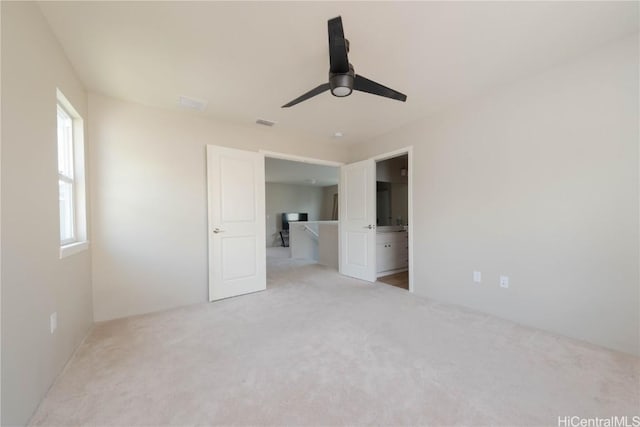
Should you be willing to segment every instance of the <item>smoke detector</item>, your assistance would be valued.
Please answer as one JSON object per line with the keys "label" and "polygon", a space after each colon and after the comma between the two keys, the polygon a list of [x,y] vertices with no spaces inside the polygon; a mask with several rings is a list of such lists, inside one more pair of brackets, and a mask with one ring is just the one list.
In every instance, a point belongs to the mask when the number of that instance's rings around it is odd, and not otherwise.
{"label": "smoke detector", "polygon": [[179,96],[179,105],[184,108],[195,110],[201,112],[205,110],[208,104],[208,101],[188,97],[184,96]]}
{"label": "smoke detector", "polygon": [[270,127],[274,126],[276,123],[276,122],[264,119],[257,118],[259,119],[256,120],[256,124],[262,125]]}

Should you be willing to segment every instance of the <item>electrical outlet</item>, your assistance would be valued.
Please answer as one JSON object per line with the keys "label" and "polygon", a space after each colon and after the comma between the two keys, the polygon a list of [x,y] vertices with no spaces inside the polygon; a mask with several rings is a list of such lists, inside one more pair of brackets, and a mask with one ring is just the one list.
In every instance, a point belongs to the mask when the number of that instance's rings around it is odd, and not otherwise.
{"label": "electrical outlet", "polygon": [[509,277],[507,276],[500,276],[500,286],[503,288],[509,288]]}
{"label": "electrical outlet", "polygon": [[50,330],[51,334],[53,334],[57,328],[57,312],[55,312],[50,315]]}
{"label": "electrical outlet", "polygon": [[476,283],[481,283],[481,272],[479,271],[474,271],[473,274],[473,281]]}

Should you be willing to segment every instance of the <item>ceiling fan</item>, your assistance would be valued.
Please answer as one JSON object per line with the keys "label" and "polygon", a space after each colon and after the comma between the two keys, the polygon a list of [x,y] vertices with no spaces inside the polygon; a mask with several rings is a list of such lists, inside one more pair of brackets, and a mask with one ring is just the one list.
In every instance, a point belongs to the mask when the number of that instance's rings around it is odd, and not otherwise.
{"label": "ceiling fan", "polygon": [[349,42],[346,38],[345,40],[341,17],[339,16],[328,21],[329,55],[330,62],[329,77],[329,82],[320,85],[297,98],[282,106],[282,108],[287,108],[320,94],[328,90],[336,97],[345,97],[350,95],[354,89],[355,90],[385,97],[405,102],[407,97],[406,95],[359,75],[355,74],[354,67],[348,62]]}

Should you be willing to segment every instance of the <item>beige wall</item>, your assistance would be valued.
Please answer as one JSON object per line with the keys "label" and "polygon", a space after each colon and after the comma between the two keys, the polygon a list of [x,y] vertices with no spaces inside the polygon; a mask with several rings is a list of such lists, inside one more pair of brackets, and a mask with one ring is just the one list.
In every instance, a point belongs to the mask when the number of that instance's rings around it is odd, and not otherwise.
{"label": "beige wall", "polygon": [[244,127],[217,122],[189,112],[174,112],[133,104],[90,93],[89,98],[91,158],[93,264],[94,311],[96,320],[105,320],[207,301],[207,204],[205,146],[211,144],[256,151],[260,149],[334,161],[345,161],[347,153],[344,148],[322,141],[314,141],[273,129],[253,125]]}
{"label": "beige wall", "polygon": [[[2,425],[24,425],[48,389],[92,324],[90,252],[86,251],[59,260],[59,232],[56,123],[56,86],[60,89],[83,117],[87,118],[86,92],[69,64],[35,3],[2,2],[2,164],[1,168],[2,200],[1,226],[2,242]],[[54,312],[58,313],[58,327],[54,335],[49,332],[49,315]]]}
{"label": "beige wall", "polygon": [[[638,35],[606,46],[524,82],[495,90],[492,95],[468,102],[464,107],[414,123],[410,126],[352,148],[353,161],[409,145],[414,145],[414,250],[415,292],[434,299],[462,305],[522,323],[631,353],[640,354],[638,122]],[[511,287],[507,290],[498,287],[498,275],[510,275]],[[483,284],[472,284],[472,270],[482,270]]]}
{"label": "beige wall", "polygon": [[323,187],[323,196],[322,211],[321,215],[320,220],[332,220],[334,196],[338,194],[338,185],[329,186]]}
{"label": "beige wall", "polygon": [[[1,2],[2,83],[1,232],[2,425],[24,424],[95,319],[102,320],[207,301],[207,272],[205,144],[214,144],[250,150],[261,149],[337,161],[357,160],[405,146],[414,145],[415,288],[417,293],[635,354],[640,354],[638,114],[638,37],[614,43],[529,80],[500,89],[461,108],[430,118],[350,149],[270,129],[219,123],[193,114],[159,110],[92,94],[89,98],[35,4]],[[58,255],[58,220],[55,99],[58,86],[89,124],[88,137],[91,251],[86,251],[61,260]],[[499,274],[511,276],[511,289],[503,290],[497,284]],[[58,312],[58,330],[52,335],[49,331],[49,314]],[[483,271],[483,284],[471,284],[472,270]]]}
{"label": "beige wall", "polygon": [[320,220],[323,209],[323,188],[316,186],[300,185],[277,183],[267,183],[265,195],[266,215],[266,241],[267,247],[280,246],[281,244],[279,233],[282,227],[282,213],[289,212],[304,212],[308,213],[308,221],[315,221]]}

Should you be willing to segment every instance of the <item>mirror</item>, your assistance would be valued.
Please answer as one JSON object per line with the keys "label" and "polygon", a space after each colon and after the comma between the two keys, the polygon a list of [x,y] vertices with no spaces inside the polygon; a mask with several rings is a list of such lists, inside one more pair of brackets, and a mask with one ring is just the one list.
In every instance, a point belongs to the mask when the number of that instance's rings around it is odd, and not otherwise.
{"label": "mirror", "polygon": [[385,226],[392,225],[393,217],[391,211],[391,183],[377,181],[376,197],[377,211],[377,226]]}
{"label": "mirror", "polygon": [[408,225],[408,185],[405,183],[396,183],[377,181],[376,190],[377,226],[396,226],[400,225],[404,226]]}
{"label": "mirror", "polygon": [[376,192],[377,226],[404,226],[408,225],[408,155],[401,156],[392,158],[377,162],[376,167]]}

